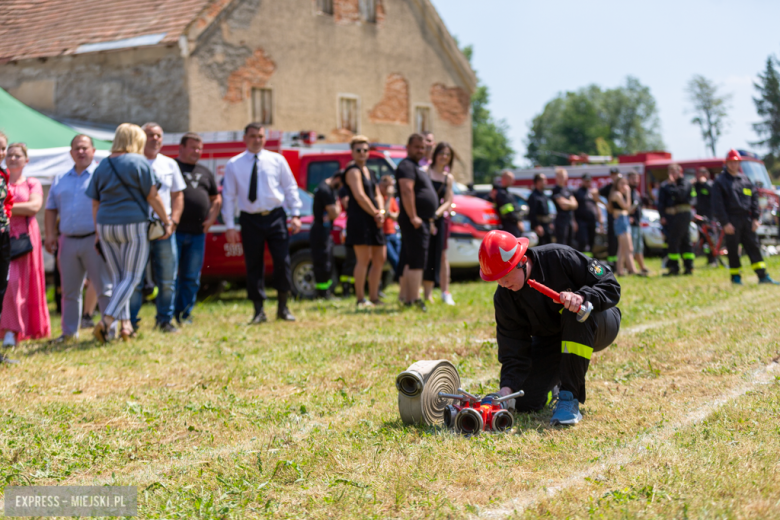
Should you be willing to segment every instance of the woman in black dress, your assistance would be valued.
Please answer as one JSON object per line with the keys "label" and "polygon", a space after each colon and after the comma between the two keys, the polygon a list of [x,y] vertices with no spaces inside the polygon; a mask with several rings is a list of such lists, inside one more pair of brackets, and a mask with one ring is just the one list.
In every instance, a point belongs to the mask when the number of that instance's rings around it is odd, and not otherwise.
{"label": "woman in black dress", "polygon": [[[386,255],[385,238],[382,227],[384,219],[384,202],[378,184],[371,170],[366,167],[369,151],[369,142],[365,136],[355,136],[351,141],[353,162],[346,167],[344,175],[345,183],[350,202],[347,207],[346,245],[353,246],[357,261],[354,270],[355,290],[358,307],[370,307],[379,303],[379,288]],[[370,302],[365,299],[365,284],[367,272]],[[368,273],[369,262],[372,267]]]}
{"label": "woman in black dress", "polygon": [[435,233],[431,232],[427,266],[424,272],[423,282],[424,296],[427,301],[432,301],[432,292],[435,284],[439,284],[442,294],[442,301],[449,305],[456,305],[449,291],[449,281],[450,271],[446,253],[449,234],[449,216],[453,200],[453,175],[450,173],[455,156],[453,149],[447,142],[440,142],[434,150],[431,163],[427,168],[427,172],[430,178],[440,204],[435,213],[434,218]]}

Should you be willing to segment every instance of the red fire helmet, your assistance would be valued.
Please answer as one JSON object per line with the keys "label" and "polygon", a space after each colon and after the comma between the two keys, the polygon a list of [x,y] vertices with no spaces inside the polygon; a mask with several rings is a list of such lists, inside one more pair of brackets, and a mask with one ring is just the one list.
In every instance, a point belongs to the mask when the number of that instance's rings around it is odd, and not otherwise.
{"label": "red fire helmet", "polygon": [[741,156],[737,150],[735,149],[731,149],[728,153],[726,159],[726,161],[740,161],[742,160]]}
{"label": "red fire helmet", "polygon": [[529,245],[529,240],[524,237],[517,238],[511,234],[505,231],[494,230],[487,233],[481,244],[479,252],[480,274],[481,278],[486,281],[497,281],[511,271],[522,261],[527,260],[525,255]]}

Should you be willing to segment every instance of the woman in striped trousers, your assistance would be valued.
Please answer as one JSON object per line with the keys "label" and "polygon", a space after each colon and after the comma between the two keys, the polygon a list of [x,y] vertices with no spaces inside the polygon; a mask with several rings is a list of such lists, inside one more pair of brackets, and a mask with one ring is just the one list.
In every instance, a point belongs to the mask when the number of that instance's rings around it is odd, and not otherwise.
{"label": "woman in striped trousers", "polygon": [[92,177],[87,193],[93,200],[93,214],[97,231],[96,250],[105,258],[113,279],[113,293],[102,320],[95,327],[93,332],[97,340],[104,343],[109,339],[109,331],[114,321],[120,321],[118,332],[124,340],[134,335],[130,319],[129,302],[135,288],[143,276],[149,253],[148,227],[150,206],[158,215],[162,215],[166,233],[162,238],[168,238],[173,233],[173,225],[164,208],[156,187],[157,181],[145,157],[141,156],[146,140],[146,135],[140,127],[126,123],[118,126],[109,157],[100,162]]}

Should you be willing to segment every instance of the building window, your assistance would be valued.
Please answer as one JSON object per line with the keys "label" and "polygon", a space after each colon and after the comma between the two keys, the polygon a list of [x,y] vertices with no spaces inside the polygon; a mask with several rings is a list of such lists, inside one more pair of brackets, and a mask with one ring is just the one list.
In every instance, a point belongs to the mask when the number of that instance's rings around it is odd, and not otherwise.
{"label": "building window", "polygon": [[272,89],[266,88],[252,88],[252,99],[253,121],[258,122],[265,125],[269,125],[273,124],[273,120]]}
{"label": "building window", "polygon": [[415,132],[420,133],[432,131],[431,124],[430,107],[424,106],[415,106]]}
{"label": "building window", "polygon": [[324,14],[333,15],[333,0],[317,0],[317,6],[320,12]]}
{"label": "building window", "polygon": [[353,133],[358,133],[359,129],[358,97],[354,96],[343,95],[339,97],[339,128],[347,130]]}
{"label": "building window", "polygon": [[360,11],[363,19],[364,20],[369,23],[376,23],[377,0],[359,0]]}

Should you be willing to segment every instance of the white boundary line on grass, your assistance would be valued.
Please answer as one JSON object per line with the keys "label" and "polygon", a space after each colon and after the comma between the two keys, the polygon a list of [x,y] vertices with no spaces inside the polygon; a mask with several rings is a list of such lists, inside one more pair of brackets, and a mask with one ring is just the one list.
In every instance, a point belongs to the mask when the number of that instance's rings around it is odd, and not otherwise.
{"label": "white boundary line on grass", "polygon": [[584,479],[595,476],[605,471],[612,466],[619,465],[624,466],[640,456],[648,453],[645,448],[649,444],[653,442],[665,442],[680,429],[702,421],[725,404],[744,395],[761,384],[765,384],[771,380],[771,373],[778,365],[778,360],[774,360],[767,365],[752,372],[749,381],[732,389],[677,421],[666,425],[661,430],[654,434],[645,434],[625,447],[614,450],[613,454],[602,462],[593,464],[587,469],[570,476],[552,485],[539,489],[526,492],[511,500],[501,508],[483,511],[472,517],[479,518],[503,518],[515,513],[521,513],[529,507],[544,498],[550,498],[567,489],[583,484]]}

